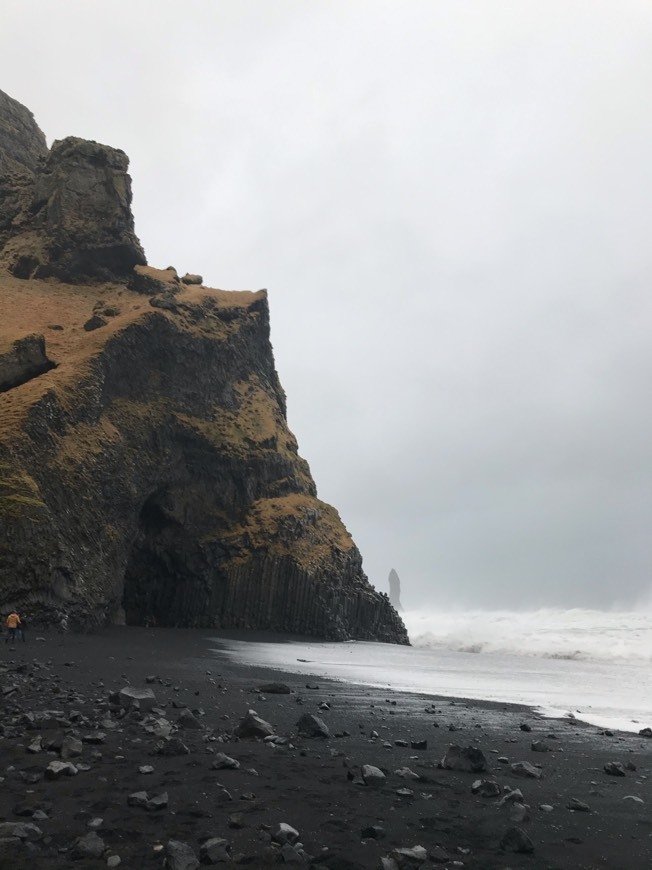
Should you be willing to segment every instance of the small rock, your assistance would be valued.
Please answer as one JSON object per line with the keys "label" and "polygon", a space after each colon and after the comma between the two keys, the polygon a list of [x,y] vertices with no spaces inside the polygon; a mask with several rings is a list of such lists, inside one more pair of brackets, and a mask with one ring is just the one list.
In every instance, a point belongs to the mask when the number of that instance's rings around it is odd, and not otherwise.
{"label": "small rock", "polygon": [[290,843],[295,843],[299,838],[299,832],[287,823],[280,823],[276,829],[272,832],[272,839],[279,844]]}
{"label": "small rock", "polygon": [[612,776],[622,777],[626,776],[625,768],[622,763],[618,762],[608,762],[603,768],[605,773]]}
{"label": "small rock", "polygon": [[203,277],[198,274],[186,273],[181,279],[181,283],[188,285],[203,285]]}
{"label": "small rock", "polygon": [[652,728],[648,727],[646,727],[638,731],[640,737],[641,736],[647,738],[652,738]]}
{"label": "small rock", "polygon": [[531,854],[534,850],[534,845],[532,841],[524,831],[517,827],[512,827],[505,832],[500,842],[500,848],[505,851],[509,851],[522,854]]}
{"label": "small rock", "polygon": [[542,740],[538,740],[531,743],[531,750],[534,752],[550,752],[550,747]]}
{"label": "small rock", "polygon": [[237,726],[234,731],[235,735],[243,739],[252,739],[263,738],[274,733],[274,730],[270,724],[257,715],[255,710],[250,709]]}
{"label": "small rock", "polygon": [[501,788],[495,780],[475,780],[471,788],[473,794],[478,794],[484,797],[495,797],[501,795]]}
{"label": "small rock", "polygon": [[112,855],[107,858],[107,868],[114,868],[118,867],[121,863],[121,858],[117,855]]}
{"label": "small rock", "polygon": [[156,753],[160,755],[168,757],[181,756],[190,754],[189,748],[177,737],[170,737],[156,743]]}
{"label": "small rock", "polygon": [[32,823],[18,822],[2,822],[0,825],[0,839],[13,838],[19,839],[17,840],[34,842],[39,840],[43,836],[41,829]]}
{"label": "small rock", "polygon": [[67,735],[64,739],[61,746],[60,753],[61,758],[65,760],[73,757],[77,757],[81,755],[83,751],[83,745],[81,740],[71,735]]}
{"label": "small rock", "polygon": [[149,711],[156,706],[156,698],[153,691],[147,688],[142,689],[126,686],[118,694],[119,703],[124,707],[131,707],[136,701],[140,709],[145,711]]}
{"label": "small rock", "polygon": [[290,864],[305,865],[307,862],[305,854],[301,848],[300,849],[298,843],[296,847],[286,842],[280,849],[280,858],[284,864]]}
{"label": "small rock", "polygon": [[45,771],[45,778],[51,780],[56,780],[64,776],[72,776],[77,775],[78,771],[76,767],[71,762],[53,761],[48,764],[48,765]]}
{"label": "small rock", "polygon": [[283,683],[268,683],[258,687],[258,691],[264,694],[290,694],[291,691],[289,686]]}
{"label": "small rock", "polygon": [[398,769],[394,771],[395,775],[396,775],[402,778],[419,779],[419,775],[414,772],[408,767],[404,767]]}
{"label": "small rock", "polygon": [[212,769],[218,770],[221,769],[238,769],[240,766],[240,762],[233,758],[221,752],[215,756],[211,765]]}
{"label": "small rock", "polygon": [[195,730],[202,730],[203,728],[202,724],[188,708],[182,710],[177,721],[178,727],[182,729]]}
{"label": "small rock", "polygon": [[435,845],[429,852],[429,857],[432,862],[436,864],[447,864],[451,859],[450,855],[439,845]]}
{"label": "small rock", "polygon": [[161,810],[167,808],[169,801],[167,791],[154,796],[147,801],[146,809],[151,812],[156,812]]}
{"label": "small rock", "polygon": [[184,842],[175,840],[169,840],[165,847],[166,855],[166,866],[167,870],[198,870],[200,864],[191,846]]}
{"label": "small rock", "polygon": [[71,853],[71,857],[76,858],[100,858],[105,850],[105,844],[102,838],[100,838],[96,832],[92,831],[86,835],[77,839],[74,844]]}
{"label": "small rock", "polygon": [[131,806],[138,807],[146,809],[148,804],[149,798],[147,791],[139,791],[129,795],[127,801],[128,805]]}
{"label": "small rock", "polygon": [[509,789],[504,795],[498,803],[498,807],[500,808],[504,806],[515,802],[519,802],[524,803],[524,797],[520,789]]}
{"label": "small rock", "polygon": [[26,751],[31,754],[39,753],[43,750],[42,739],[40,735],[39,735],[26,747]]}
{"label": "small rock", "polygon": [[463,748],[456,744],[451,744],[440,763],[440,767],[451,770],[460,770],[474,772],[484,772],[487,768],[487,762],[483,752],[478,748],[471,746]]}
{"label": "small rock", "polygon": [[207,840],[200,846],[200,859],[202,864],[216,864],[230,861],[230,844],[226,839],[215,837]]}
{"label": "small rock", "polygon": [[362,766],[361,775],[365,785],[372,787],[379,787],[383,785],[386,780],[385,774],[377,767],[366,764]]}
{"label": "small rock", "polygon": [[83,329],[88,332],[93,331],[106,325],[108,321],[103,317],[94,313],[83,325]]}
{"label": "small rock", "polygon": [[513,822],[519,824],[529,820],[530,818],[529,807],[521,802],[514,802],[509,813],[509,819]]}
{"label": "small rock", "polygon": [[390,856],[396,863],[400,870],[404,868],[419,868],[427,860],[428,856],[427,850],[423,847],[419,845],[412,847],[402,847],[391,850]]}
{"label": "small rock", "polygon": [[543,773],[541,769],[536,767],[528,762],[515,762],[510,765],[511,770],[514,775],[526,778],[540,779],[543,777]]}
{"label": "small rock", "polygon": [[572,811],[579,812],[590,812],[590,808],[588,804],[574,797],[569,800],[567,804],[567,808]]}
{"label": "small rock", "polygon": [[310,738],[329,738],[331,735],[327,725],[318,717],[312,714],[305,714],[300,717],[296,724],[299,736]]}

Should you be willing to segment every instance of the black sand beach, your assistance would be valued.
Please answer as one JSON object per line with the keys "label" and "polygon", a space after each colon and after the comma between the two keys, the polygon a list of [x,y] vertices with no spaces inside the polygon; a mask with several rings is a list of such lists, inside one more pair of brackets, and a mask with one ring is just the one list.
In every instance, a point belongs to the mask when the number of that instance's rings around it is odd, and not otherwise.
{"label": "black sand beach", "polygon": [[[26,644],[1,645],[2,722],[0,744],[0,868],[121,867],[191,869],[197,860],[260,867],[281,863],[352,870],[358,868],[404,867],[527,868],[642,870],[652,867],[652,818],[650,814],[651,741],[634,734],[608,734],[572,721],[543,720],[524,708],[381,691],[240,666],[212,651],[225,633],[167,629],[112,628],[91,636],[32,631]],[[488,766],[485,772],[442,769],[439,764],[451,743],[480,749]],[[255,710],[285,742],[237,739],[232,732],[250,708]],[[332,732],[329,738],[298,737],[296,723],[304,713],[319,716]],[[155,709],[129,707],[115,693],[127,686],[154,691]],[[518,776],[511,764],[525,761],[543,773],[540,779]],[[362,777],[363,764],[380,768],[387,777],[376,783]],[[291,694],[260,693],[260,685],[285,682]],[[240,763],[237,769],[213,768],[220,752]],[[609,775],[603,768],[612,762],[621,763],[623,775]],[[476,780],[496,781],[475,795],[471,787]],[[49,774],[45,770],[54,761],[73,765]],[[278,829],[281,822],[297,830],[299,847],[293,833]],[[543,741],[549,751],[532,751],[536,741]],[[163,719],[175,726],[167,739]],[[223,839],[202,851],[202,843]],[[394,852],[419,846],[426,851]]]}

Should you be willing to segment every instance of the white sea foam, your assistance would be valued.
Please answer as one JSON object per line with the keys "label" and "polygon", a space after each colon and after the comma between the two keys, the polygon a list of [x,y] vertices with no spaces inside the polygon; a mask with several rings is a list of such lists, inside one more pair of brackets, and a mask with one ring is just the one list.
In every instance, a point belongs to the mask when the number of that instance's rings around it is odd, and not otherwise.
{"label": "white sea foam", "polygon": [[615,727],[635,732],[652,723],[652,613],[549,609],[532,612],[411,612],[403,613],[413,646],[409,647],[372,643],[276,643],[228,642],[225,652],[240,661],[303,674],[329,677],[347,682],[420,693],[520,703],[536,707],[546,715],[568,715],[604,727]]}
{"label": "white sea foam", "polygon": [[414,647],[490,654],[501,653],[562,659],[610,662],[652,662],[652,610],[642,609],[635,611],[600,611],[588,609],[542,609],[534,611],[452,611],[448,610],[410,611],[402,614]]}

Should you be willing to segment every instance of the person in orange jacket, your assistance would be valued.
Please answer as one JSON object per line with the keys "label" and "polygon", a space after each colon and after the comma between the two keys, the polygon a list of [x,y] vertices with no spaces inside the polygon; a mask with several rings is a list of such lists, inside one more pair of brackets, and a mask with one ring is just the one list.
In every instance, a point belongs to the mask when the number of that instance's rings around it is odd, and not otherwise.
{"label": "person in orange jacket", "polygon": [[21,623],[20,617],[13,609],[6,618],[7,636],[5,639],[5,643],[11,640],[12,646],[15,641],[16,632]]}

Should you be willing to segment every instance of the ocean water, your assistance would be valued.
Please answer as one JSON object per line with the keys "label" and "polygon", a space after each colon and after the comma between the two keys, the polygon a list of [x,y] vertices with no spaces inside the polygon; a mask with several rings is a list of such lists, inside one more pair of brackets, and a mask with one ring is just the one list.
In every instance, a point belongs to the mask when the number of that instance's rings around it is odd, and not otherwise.
{"label": "ocean water", "polygon": [[549,716],[570,716],[598,726],[633,731],[652,725],[652,611],[545,610],[525,612],[414,611],[402,614],[410,636],[412,647],[363,642],[289,642],[267,643],[228,641],[224,652],[240,662],[383,688],[437,695],[526,704]]}

